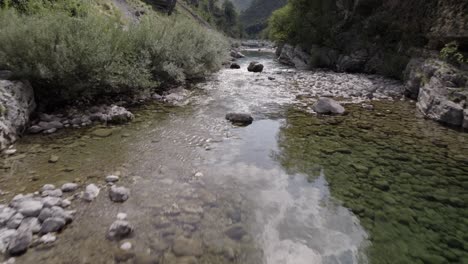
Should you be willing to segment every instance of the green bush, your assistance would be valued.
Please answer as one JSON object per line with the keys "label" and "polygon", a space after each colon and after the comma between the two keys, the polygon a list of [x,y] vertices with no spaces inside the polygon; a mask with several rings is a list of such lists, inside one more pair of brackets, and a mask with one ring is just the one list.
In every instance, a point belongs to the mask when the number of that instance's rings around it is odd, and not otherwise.
{"label": "green bush", "polygon": [[69,12],[51,9],[31,14],[21,14],[13,9],[7,8],[0,11],[0,60],[20,78],[30,79],[39,97],[48,97],[52,96],[69,101],[79,96],[93,96],[104,93],[127,92],[136,89],[154,88],[162,83],[171,82],[182,82],[187,79],[199,77],[217,69],[220,65],[227,44],[223,37],[214,32],[209,31],[190,21],[177,17],[173,19],[155,16],[148,16],[139,23],[122,26],[117,18],[96,12],[88,12],[81,16],[71,16]]}

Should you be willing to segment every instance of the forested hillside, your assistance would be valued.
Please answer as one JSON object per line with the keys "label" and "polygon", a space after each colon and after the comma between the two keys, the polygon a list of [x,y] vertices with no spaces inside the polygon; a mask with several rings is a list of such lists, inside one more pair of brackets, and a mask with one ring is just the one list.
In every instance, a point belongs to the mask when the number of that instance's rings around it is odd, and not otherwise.
{"label": "forested hillside", "polygon": [[231,0],[231,1],[234,5],[238,11],[242,11],[248,8],[252,2],[252,0]]}
{"label": "forested hillside", "polygon": [[[398,0],[364,1],[318,0],[289,0],[288,5],[274,13],[270,20],[269,34],[272,39],[282,42],[298,44],[307,52],[317,55],[314,66],[323,66],[345,71],[377,73],[402,79],[402,72],[410,57],[416,52],[425,52],[417,49],[422,48],[439,51],[447,44],[455,40],[460,50],[468,50],[468,27],[467,23],[468,9],[468,2],[456,0],[424,0],[406,1]],[[337,61],[340,54],[348,56],[344,61]]]}
{"label": "forested hillside", "polygon": [[225,33],[231,37],[238,38],[242,36],[243,32],[239,23],[238,12],[235,7],[233,3],[229,0],[208,0],[192,1],[190,0],[185,2],[197,13],[202,17],[210,24],[215,28]]}
{"label": "forested hillside", "polygon": [[241,15],[241,22],[247,35],[254,36],[258,35],[263,30],[267,27],[267,22],[272,12],[283,6],[287,3],[287,0],[253,0],[251,4]]}

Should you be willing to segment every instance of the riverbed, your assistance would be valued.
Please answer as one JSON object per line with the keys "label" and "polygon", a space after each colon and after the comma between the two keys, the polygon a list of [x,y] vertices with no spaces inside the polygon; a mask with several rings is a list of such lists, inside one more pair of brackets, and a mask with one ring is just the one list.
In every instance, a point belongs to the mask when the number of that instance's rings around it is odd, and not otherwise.
{"label": "riverbed", "polygon": [[[192,88],[190,95],[175,105],[156,103],[132,109],[136,117],[134,122],[122,126],[64,130],[52,135],[27,135],[16,144],[17,153],[3,161],[0,177],[3,204],[16,194],[34,192],[47,183],[58,185],[73,181],[83,187],[92,182],[102,186],[101,194],[91,203],[75,200],[71,207],[77,211],[74,222],[60,233],[53,246],[36,246],[17,259],[17,263],[236,263],[294,264],[337,263],[463,263],[468,260],[468,208],[468,134],[445,127],[423,118],[416,110],[415,103],[401,97],[403,85],[397,81],[369,75],[338,73],[322,70],[300,72],[275,62],[273,50],[247,51],[247,57],[239,60],[240,70],[224,69]],[[106,240],[106,231],[119,212],[125,212],[135,228],[133,236],[120,242]],[[318,116],[310,110],[316,96],[332,96],[344,103],[347,113],[343,116]],[[108,197],[104,177],[111,174],[121,175],[118,185],[130,188],[130,199],[122,204],[112,203]],[[247,112],[253,115],[255,123],[246,127],[234,127],[223,118],[227,112]],[[266,70],[262,74],[246,72],[248,63],[254,59],[264,64]],[[131,242],[133,249],[124,252],[118,247],[125,241]],[[103,129],[109,132],[105,137],[96,136],[95,129]],[[58,156],[58,162],[49,163],[50,155]]]}

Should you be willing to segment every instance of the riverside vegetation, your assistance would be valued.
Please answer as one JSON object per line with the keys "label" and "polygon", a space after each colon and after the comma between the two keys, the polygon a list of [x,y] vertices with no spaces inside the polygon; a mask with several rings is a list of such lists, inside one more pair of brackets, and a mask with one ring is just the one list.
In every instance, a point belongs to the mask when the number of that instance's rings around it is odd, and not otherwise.
{"label": "riverside vegetation", "polygon": [[22,5],[3,1],[0,13],[0,60],[4,67],[13,71],[16,78],[29,80],[34,88],[38,100],[50,100],[54,99],[69,101],[81,97],[92,98],[100,94],[109,93],[135,92],[146,89],[157,88],[169,83],[181,83],[188,79],[198,78],[219,68],[226,49],[227,42],[219,33],[206,29],[182,16],[164,17],[154,12],[142,17],[139,22],[124,21],[120,13],[110,8],[111,4],[105,1],[81,1],[69,0],[63,1],[31,0]]}

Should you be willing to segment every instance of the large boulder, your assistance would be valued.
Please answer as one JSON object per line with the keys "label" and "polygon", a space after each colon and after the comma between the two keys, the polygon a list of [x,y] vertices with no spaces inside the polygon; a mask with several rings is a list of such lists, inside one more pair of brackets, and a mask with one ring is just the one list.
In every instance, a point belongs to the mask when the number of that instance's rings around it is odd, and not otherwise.
{"label": "large boulder", "polygon": [[251,72],[262,72],[264,67],[263,65],[258,62],[251,62],[248,67],[248,71]]}
{"label": "large boulder", "polygon": [[330,98],[329,98],[321,97],[323,98],[319,98],[317,102],[312,107],[314,111],[320,114],[335,114],[340,115],[345,113],[345,108],[342,106],[336,101]]}
{"label": "large boulder", "polygon": [[0,80],[0,149],[4,149],[10,144],[16,141],[17,137],[25,130],[31,114],[35,109],[36,106],[34,98],[34,91],[28,81],[16,81]]}
{"label": "large boulder", "polygon": [[425,60],[419,59],[412,59],[405,70],[406,88],[405,94],[409,97],[417,100],[417,107],[426,117],[448,125],[459,127],[468,126],[468,117],[465,113],[467,108],[466,102],[468,97],[468,73],[461,70],[450,64],[440,60],[434,59],[429,59]]}
{"label": "large boulder", "polygon": [[246,56],[244,55],[240,52],[236,50],[231,50],[230,52],[230,56],[237,59],[239,58],[243,58]]}
{"label": "large boulder", "polygon": [[311,56],[306,52],[298,45],[299,46],[294,47],[288,44],[284,44],[286,45],[279,46],[277,52],[279,62],[283,63],[284,64],[292,66],[298,69],[306,69],[310,68]]}

